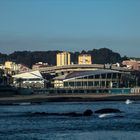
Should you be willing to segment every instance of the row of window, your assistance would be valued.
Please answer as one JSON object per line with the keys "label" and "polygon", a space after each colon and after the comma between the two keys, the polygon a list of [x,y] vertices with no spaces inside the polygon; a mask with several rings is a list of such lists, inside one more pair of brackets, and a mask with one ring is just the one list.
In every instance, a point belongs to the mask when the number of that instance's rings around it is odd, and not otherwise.
{"label": "row of window", "polygon": [[[42,81],[44,80],[37,78],[33,78],[35,79],[21,79],[21,81]],[[17,81],[19,80],[18,78]]]}
{"label": "row of window", "polygon": [[79,79],[114,79],[119,78],[120,79],[121,78],[121,74],[115,73],[110,74],[112,73],[110,73],[108,74],[94,75],[88,76],[81,78],[76,78]]}
{"label": "row of window", "polygon": [[111,82],[109,81],[105,81],[107,82],[103,81],[99,82],[99,81],[92,82],[88,81],[89,82],[64,82],[64,87],[78,87],[87,86],[91,87],[89,86],[103,87],[110,87],[111,85],[111,83],[117,83],[115,81]]}

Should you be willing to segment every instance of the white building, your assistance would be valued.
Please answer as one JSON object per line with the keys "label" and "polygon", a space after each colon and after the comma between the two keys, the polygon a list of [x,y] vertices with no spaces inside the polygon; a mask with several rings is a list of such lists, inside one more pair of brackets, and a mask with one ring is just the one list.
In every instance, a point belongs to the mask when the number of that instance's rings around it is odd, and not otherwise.
{"label": "white building", "polygon": [[15,75],[12,76],[14,80],[13,84],[16,86],[31,88],[43,88],[45,85],[44,86],[45,82],[45,78],[44,80],[40,72],[38,71],[29,71],[31,72],[27,72]]}

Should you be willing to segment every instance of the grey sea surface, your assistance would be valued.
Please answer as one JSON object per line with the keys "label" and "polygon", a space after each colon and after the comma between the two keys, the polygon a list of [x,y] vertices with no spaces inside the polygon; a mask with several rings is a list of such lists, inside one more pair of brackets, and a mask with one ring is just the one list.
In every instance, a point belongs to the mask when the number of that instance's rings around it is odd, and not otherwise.
{"label": "grey sea surface", "polygon": [[[37,104],[32,104],[10,105],[4,105],[0,106],[0,140],[58,140],[125,140],[123,139],[130,140],[136,140],[140,139],[140,102],[136,101],[131,104],[126,105],[124,101],[119,101],[113,102],[53,102]],[[115,108],[124,111],[124,117],[99,118],[99,115],[93,113],[93,115],[88,117],[84,116],[75,117],[69,116],[61,116],[33,115],[29,115],[35,112],[61,113],[73,112],[82,113],[87,109],[91,109],[93,111],[104,108]]]}

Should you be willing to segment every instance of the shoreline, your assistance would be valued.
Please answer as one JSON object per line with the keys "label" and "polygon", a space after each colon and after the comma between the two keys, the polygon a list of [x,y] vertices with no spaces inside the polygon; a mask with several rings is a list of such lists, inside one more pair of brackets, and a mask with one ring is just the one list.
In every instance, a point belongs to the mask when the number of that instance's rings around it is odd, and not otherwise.
{"label": "shoreline", "polygon": [[116,94],[118,95],[112,94],[86,94],[82,95],[84,94],[79,94],[73,95],[75,94],[70,94],[64,95],[66,94],[62,94],[60,95],[18,95],[6,97],[0,97],[0,105],[7,105],[19,103],[34,103],[51,102],[87,102],[94,101],[92,102],[99,101],[126,101],[128,99],[136,101],[136,100],[140,100],[140,94]]}

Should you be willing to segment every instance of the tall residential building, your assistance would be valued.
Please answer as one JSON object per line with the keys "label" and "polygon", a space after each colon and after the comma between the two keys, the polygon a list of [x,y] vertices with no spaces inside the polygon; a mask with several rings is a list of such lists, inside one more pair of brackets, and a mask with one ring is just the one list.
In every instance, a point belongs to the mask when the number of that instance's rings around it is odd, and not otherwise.
{"label": "tall residential building", "polygon": [[61,52],[63,53],[58,53],[57,56],[57,66],[70,65],[71,63],[70,57],[70,53],[66,52]]}
{"label": "tall residential building", "polygon": [[81,54],[80,56],[79,54],[78,60],[78,64],[92,64],[91,55],[87,54]]}

